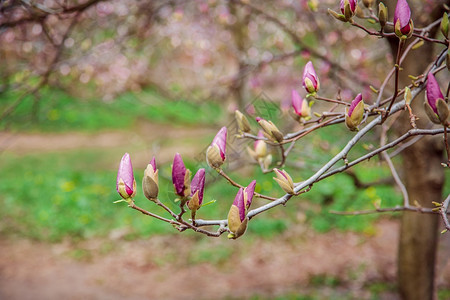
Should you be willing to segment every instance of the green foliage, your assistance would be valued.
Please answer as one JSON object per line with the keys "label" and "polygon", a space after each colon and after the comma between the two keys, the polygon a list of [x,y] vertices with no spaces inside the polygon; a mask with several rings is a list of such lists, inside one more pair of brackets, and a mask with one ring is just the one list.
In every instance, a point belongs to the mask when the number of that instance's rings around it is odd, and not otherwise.
{"label": "green foliage", "polygon": [[[15,112],[4,121],[0,123],[0,129],[5,129],[43,131],[68,131],[72,130],[83,131],[91,131],[103,129],[130,129],[139,120],[144,120],[175,125],[180,124],[211,124],[219,121],[223,115],[219,105],[213,102],[193,103],[182,99],[175,101],[170,101],[151,90],[146,90],[139,93],[125,93],[113,100],[107,102],[97,99],[81,99],[75,98],[61,90],[45,88],[40,92],[39,103],[29,95],[17,108]],[[12,104],[20,95],[14,92],[6,92],[1,94],[0,112]]]}
{"label": "green foliage", "polygon": [[131,227],[131,232],[135,232],[142,236],[157,233],[167,233],[171,228],[151,218],[136,218],[136,213],[124,207],[124,204],[111,204],[119,198],[115,189],[116,171],[95,168],[103,162],[98,162],[101,152],[71,152],[62,154],[47,154],[20,156],[4,153],[0,166],[2,170],[0,177],[1,184],[0,192],[3,196],[0,200],[1,209],[0,214],[0,233],[14,233],[18,235],[40,240],[57,241],[69,236],[74,239],[107,234],[113,229],[118,228]]}
{"label": "green foliage", "polygon": [[222,244],[212,246],[208,241],[202,240],[196,244],[195,249],[189,253],[188,261],[192,264],[207,263],[212,264],[216,266],[226,263],[233,253],[233,248],[231,243],[226,245]]}
{"label": "green foliage", "polygon": [[443,300],[450,299],[450,289],[443,289],[438,291],[438,298],[439,300]]}
{"label": "green foliage", "polygon": [[[400,194],[391,186],[372,186],[362,189],[357,189],[349,176],[344,174],[340,174],[328,178],[316,185],[307,196],[316,206],[307,211],[307,216],[314,228],[320,232],[325,232],[334,228],[370,233],[372,230],[371,226],[373,221],[380,217],[380,214],[358,215],[343,216],[330,213],[330,211],[348,211],[373,210],[378,203],[383,207],[390,207],[401,204],[402,199]],[[357,169],[360,177],[369,180],[377,174],[380,179],[387,175],[386,170],[374,168],[361,167]]]}
{"label": "green foliage", "polygon": [[339,285],[340,283],[339,278],[327,275],[315,275],[317,276],[312,276],[310,279],[310,284],[313,286],[324,286],[335,287]]}
{"label": "green foliage", "polygon": [[271,238],[283,232],[288,229],[288,221],[284,219],[262,218],[256,218],[248,225],[248,232],[252,234],[256,234],[263,237],[267,238]]}

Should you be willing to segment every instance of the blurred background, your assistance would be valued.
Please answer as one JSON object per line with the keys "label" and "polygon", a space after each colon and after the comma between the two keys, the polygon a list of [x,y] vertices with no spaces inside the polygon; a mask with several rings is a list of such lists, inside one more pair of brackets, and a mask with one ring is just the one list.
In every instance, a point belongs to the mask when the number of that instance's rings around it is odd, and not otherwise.
{"label": "blurred background", "polygon": [[[284,133],[297,131],[301,126],[288,116],[291,90],[295,89],[305,96],[301,80],[304,65],[311,59],[320,78],[322,95],[347,101],[362,93],[366,103],[372,103],[376,96],[368,86],[379,86],[393,62],[389,44],[327,16],[327,7],[338,11],[339,1],[292,0],[256,1],[196,0],[22,1],[0,1],[0,299],[241,299],[396,299],[396,266],[399,215],[336,216],[328,211],[373,209],[375,205],[390,207],[402,204],[401,195],[394,185],[388,168],[375,158],[347,173],[331,177],[317,184],[310,192],[253,219],[245,235],[234,242],[225,237],[209,238],[190,232],[180,233],[167,224],[128,209],[124,203],[112,204],[120,198],[115,189],[117,168],[123,153],[130,153],[138,186],[136,205],[165,216],[162,211],[141,194],[142,171],[154,155],[160,172],[160,199],[175,210],[174,194],[170,176],[173,157],[179,151],[191,172],[205,166],[204,152],[221,126],[229,127],[228,156],[225,171],[244,186],[256,178],[258,192],[277,197],[284,194],[269,174],[264,174],[245,151],[252,142],[235,139],[234,109],[245,112],[257,133],[256,115],[272,120]],[[350,135],[344,126],[333,126],[302,139],[291,153],[286,168],[296,182],[306,179],[341,149]],[[198,211],[198,218],[225,219],[237,190],[208,168],[205,201],[217,200]],[[441,235],[436,279],[439,299],[450,299],[449,235]],[[377,136],[369,134],[351,154],[354,158],[371,148]],[[328,105],[316,101],[312,110],[319,112],[328,109]],[[255,199],[253,207],[265,204],[265,199]],[[423,1],[422,11],[427,12],[429,1]],[[444,193],[450,193],[449,178]]]}

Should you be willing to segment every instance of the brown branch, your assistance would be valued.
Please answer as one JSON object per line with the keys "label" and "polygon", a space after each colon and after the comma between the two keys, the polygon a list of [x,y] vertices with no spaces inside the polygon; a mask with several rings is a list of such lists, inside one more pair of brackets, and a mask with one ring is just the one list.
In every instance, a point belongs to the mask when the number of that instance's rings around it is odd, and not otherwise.
{"label": "brown branch", "polygon": [[382,123],[384,122],[389,115],[389,114],[394,103],[398,95],[398,87],[399,77],[400,63],[401,51],[404,44],[404,40],[400,40],[399,42],[396,60],[395,66],[395,70],[394,91],[392,98],[388,107],[382,119]]}
{"label": "brown branch", "polygon": [[[245,187],[236,182],[229,177],[222,169],[218,169],[217,172],[223,177],[232,185],[239,188],[245,188]],[[260,198],[272,201],[276,200],[277,198],[272,197],[260,194],[255,192],[254,195],[255,196],[259,198]]]}
{"label": "brown branch", "polygon": [[370,182],[367,183],[360,180],[360,179],[355,172],[351,169],[347,169],[342,173],[347,175],[352,179],[354,184],[356,188],[361,189],[365,189],[372,186],[383,185],[392,185],[394,182],[392,178],[390,177],[381,179],[376,181]]}
{"label": "brown branch", "polygon": [[330,211],[328,212],[333,214],[340,215],[348,215],[346,216],[353,215],[351,216],[358,215],[364,215],[378,213],[391,212],[412,211],[420,213],[431,214],[437,214],[438,212],[430,208],[417,207],[413,206],[395,206],[397,207],[387,208],[380,208],[372,210],[347,211]]}
{"label": "brown branch", "polygon": [[165,222],[169,223],[173,225],[181,225],[181,223],[177,221],[171,220],[165,218],[148,211],[139,207],[134,204],[134,202],[129,203],[129,207],[138,211],[142,213],[143,214],[150,216]]}
{"label": "brown branch", "polygon": [[447,167],[450,167],[450,149],[448,141],[448,135],[447,130],[448,132],[448,128],[447,124],[445,125],[444,126],[444,142],[446,150],[447,156],[447,164],[446,162]]}

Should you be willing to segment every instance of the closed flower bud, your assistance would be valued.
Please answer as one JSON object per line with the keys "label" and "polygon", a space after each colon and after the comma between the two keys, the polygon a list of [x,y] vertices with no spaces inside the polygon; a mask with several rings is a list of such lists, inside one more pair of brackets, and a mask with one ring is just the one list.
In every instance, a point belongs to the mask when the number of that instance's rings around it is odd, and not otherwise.
{"label": "closed flower bud", "polygon": [[[250,149],[252,148],[247,147],[247,150],[252,158],[259,162],[261,158],[262,160],[267,154],[267,146],[264,140],[256,140],[254,143],[254,150]],[[265,137],[264,136],[263,132],[260,130],[258,133],[258,137],[261,138]]]}
{"label": "closed flower bud", "polygon": [[178,152],[174,158],[172,169],[172,179],[176,194],[181,198],[185,198],[190,195],[190,172],[185,166],[180,154]]}
{"label": "closed flower bud", "polygon": [[191,182],[191,198],[187,203],[187,205],[189,209],[194,211],[198,210],[201,206],[203,201],[204,188],[205,182],[205,169],[202,168],[197,171]]}
{"label": "closed flower bud", "polygon": [[256,180],[254,180],[245,188],[244,189],[244,199],[245,205],[247,209],[249,208],[252,202],[253,197],[256,184]]}
{"label": "closed flower bud", "polygon": [[398,0],[394,14],[394,25],[395,33],[399,38],[404,39],[411,37],[414,29],[413,22],[411,18],[411,11],[409,6],[406,0]]}
{"label": "closed flower bud", "polygon": [[441,91],[438,83],[433,74],[429,72],[428,76],[426,88],[426,96],[427,100],[424,105],[425,107],[425,111],[432,122],[438,124],[443,124],[443,125],[447,123],[447,119],[449,115],[449,109],[447,104],[444,100],[444,97]]}
{"label": "closed flower bud", "polygon": [[251,128],[248,120],[245,115],[244,115],[238,110],[236,110],[235,113],[235,118],[237,122],[239,129],[241,132],[245,132],[247,133],[251,131]]}
{"label": "closed flower bud", "polygon": [[211,144],[208,148],[206,152],[206,158],[209,165],[213,168],[220,168],[223,164],[226,158],[226,146],[227,132],[227,128],[223,127],[216,135]]}
{"label": "closed flower bud", "polygon": [[263,166],[265,170],[268,170],[270,165],[272,162],[272,155],[270,154],[266,156],[263,161]]}
{"label": "closed flower bud", "polygon": [[308,93],[316,93],[319,89],[320,88],[320,84],[319,80],[312,63],[310,60],[305,66],[304,68],[302,84],[305,89]]}
{"label": "closed flower bud", "polygon": [[440,29],[444,37],[447,39],[449,38],[449,20],[448,13],[445,12],[442,18],[440,26]]}
{"label": "closed flower bud", "polygon": [[272,140],[276,142],[280,142],[283,141],[283,135],[275,125],[270,121],[268,121],[257,116],[256,120],[258,123],[262,128],[267,138]]}
{"label": "closed flower bud", "polygon": [[304,99],[302,99],[298,92],[296,90],[292,90],[291,98],[292,100],[292,107],[294,111],[295,114],[301,118],[308,119],[311,117],[311,110],[309,106],[307,101]]}
{"label": "closed flower bud", "polygon": [[346,112],[345,121],[346,126],[352,131],[354,131],[358,130],[358,126],[362,121],[364,114],[364,102],[362,99],[362,95],[358,94],[354,100],[352,102],[350,106]]}
{"label": "closed flower bud", "polygon": [[357,5],[357,0],[341,0],[340,3],[340,10],[347,20],[350,20],[355,14],[356,9]]}
{"label": "closed flower bud", "polygon": [[136,193],[136,183],[133,172],[133,169],[130,157],[128,153],[125,153],[122,158],[119,166],[116,183],[116,189],[119,194],[122,198],[126,200],[130,199],[134,197]]}
{"label": "closed flower bud", "polygon": [[158,169],[157,171],[155,157],[153,157],[153,158],[145,170],[142,184],[143,192],[146,198],[152,201],[156,201],[158,194],[159,189],[158,188]]}
{"label": "closed flower bud", "polygon": [[286,171],[277,169],[275,168],[274,170],[276,175],[276,179],[275,177],[273,178],[280,186],[286,193],[291,194],[295,194],[294,187],[294,185],[292,179],[288,173]]}
{"label": "closed flower bud", "polygon": [[228,236],[230,238],[235,239],[239,237],[244,234],[247,228],[248,221],[247,214],[247,209],[245,204],[244,193],[243,189],[240,188],[236,196],[228,214],[228,227],[231,232]]}
{"label": "closed flower bud", "polygon": [[388,10],[386,6],[381,2],[379,4],[379,9],[378,14],[379,22],[382,28],[385,26],[388,19]]}

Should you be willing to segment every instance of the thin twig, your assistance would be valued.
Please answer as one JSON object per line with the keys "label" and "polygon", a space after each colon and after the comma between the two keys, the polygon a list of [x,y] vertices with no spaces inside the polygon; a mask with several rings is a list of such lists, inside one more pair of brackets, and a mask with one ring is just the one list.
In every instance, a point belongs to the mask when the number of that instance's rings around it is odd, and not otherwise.
{"label": "thin twig", "polygon": [[450,193],[442,204],[439,210],[439,213],[444,223],[444,225],[447,231],[450,231],[450,223],[448,217],[448,209],[450,202]]}
{"label": "thin twig", "polygon": [[400,61],[401,51],[404,44],[404,40],[399,40],[399,42],[397,54],[395,67],[394,84],[394,92],[392,98],[388,107],[382,119],[382,123],[384,122],[389,114],[392,107],[398,95],[398,85],[399,79]]}
{"label": "thin twig", "polygon": [[[232,185],[239,188],[246,188],[233,180],[221,169],[218,170],[219,175],[220,175],[223,177]],[[276,200],[277,198],[272,197],[260,194],[255,192],[254,195],[256,197],[269,200],[272,201]]]}

